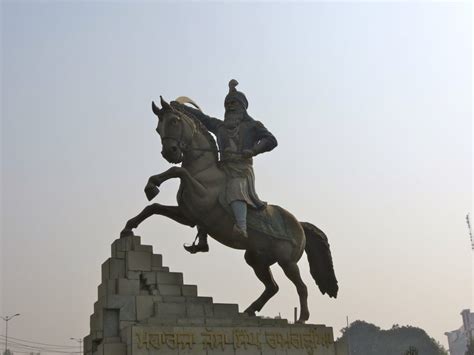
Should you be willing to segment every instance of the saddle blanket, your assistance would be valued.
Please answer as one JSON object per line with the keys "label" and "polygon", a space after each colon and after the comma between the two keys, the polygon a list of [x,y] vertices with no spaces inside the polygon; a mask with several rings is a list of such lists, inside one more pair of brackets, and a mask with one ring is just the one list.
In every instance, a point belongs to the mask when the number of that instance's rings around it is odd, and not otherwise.
{"label": "saddle blanket", "polygon": [[[294,222],[290,220],[291,214],[279,206],[267,204],[264,208],[257,209],[249,207],[247,211],[247,228],[253,229],[265,234],[273,238],[286,240],[294,243],[293,236],[299,231],[295,231]],[[233,213],[231,207],[226,201],[224,194],[219,195],[219,202],[223,208],[227,211],[229,215],[233,217]]]}

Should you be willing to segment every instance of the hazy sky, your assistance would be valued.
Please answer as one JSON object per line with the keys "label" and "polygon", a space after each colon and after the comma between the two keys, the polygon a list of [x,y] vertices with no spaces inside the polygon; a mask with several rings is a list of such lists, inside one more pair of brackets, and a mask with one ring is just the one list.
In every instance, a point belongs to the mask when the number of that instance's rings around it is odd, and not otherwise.
{"label": "hazy sky", "polygon": [[[184,94],[194,99],[207,113],[221,118],[229,79],[236,78],[249,101],[249,114],[262,121],[277,138],[280,145],[273,151],[255,158],[257,189],[261,198],[284,207],[303,220],[312,222],[325,231],[330,241],[341,292],[336,300],[321,295],[312,280],[305,256],[299,264],[310,291],[311,322],[333,326],[336,336],[348,320],[363,319],[388,329],[394,324],[419,326],[445,345],[444,333],[461,326],[460,310],[472,307],[473,265],[465,217],[472,209],[471,5],[467,3],[396,3],[192,2],[3,2],[2,7],[2,177],[1,315],[22,314],[10,322],[11,337],[53,344],[75,345],[68,338],[86,336],[100,280],[100,264],[110,256],[110,246],[127,220],[148,204],[142,190],[149,176],[170,167],[160,156],[161,144],[155,131],[156,121],[149,104],[163,95],[168,101]],[[209,254],[188,255],[181,246],[193,240],[195,231],[158,216],[144,223],[137,231],[144,243],[152,245],[172,271],[184,272],[185,283],[197,284],[200,295],[213,296],[216,302],[239,303],[241,312],[260,294],[262,287],[239,251],[231,250],[211,240]],[[264,307],[262,315],[292,317],[293,307],[298,305],[296,290],[279,268],[272,268],[281,291]],[[174,205],[177,182],[163,184],[158,201]]]}

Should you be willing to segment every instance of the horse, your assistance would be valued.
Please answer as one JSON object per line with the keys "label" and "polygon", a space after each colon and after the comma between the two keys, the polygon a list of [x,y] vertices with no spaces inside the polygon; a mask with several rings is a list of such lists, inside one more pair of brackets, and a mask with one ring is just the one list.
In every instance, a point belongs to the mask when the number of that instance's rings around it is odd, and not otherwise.
{"label": "horse", "polygon": [[[154,203],[144,208],[142,212],[128,220],[120,236],[133,235],[133,229],[137,228],[144,220],[153,215],[163,215],[181,224],[193,227],[197,225],[203,227],[212,238],[231,248],[245,250],[244,259],[253,269],[257,277],[265,286],[264,291],[244,312],[254,317],[277,292],[279,288],[272,275],[270,266],[277,263],[295,286],[299,297],[300,311],[298,322],[304,324],[309,318],[308,299],[308,290],[301,277],[297,263],[304,252],[306,252],[311,274],[323,295],[327,293],[329,297],[337,298],[338,284],[335,274],[330,249],[327,237],[318,227],[306,222],[300,222],[289,212],[278,206],[268,205],[265,209],[271,211],[278,209],[283,216],[288,234],[285,238],[277,238],[249,225],[247,237],[233,235],[234,218],[219,199],[225,188],[226,178],[224,171],[219,167],[218,152],[215,139],[197,118],[172,103],[168,103],[160,96],[162,109],[152,102],[153,113],[158,117],[157,132],[161,138],[162,146],[162,155],[169,163],[182,165],[172,167],[160,174],[151,176],[144,190],[149,201],[159,193],[159,186],[169,179],[177,178],[181,180],[177,196],[178,206],[166,206],[158,203]],[[248,215],[255,213],[249,208]]]}

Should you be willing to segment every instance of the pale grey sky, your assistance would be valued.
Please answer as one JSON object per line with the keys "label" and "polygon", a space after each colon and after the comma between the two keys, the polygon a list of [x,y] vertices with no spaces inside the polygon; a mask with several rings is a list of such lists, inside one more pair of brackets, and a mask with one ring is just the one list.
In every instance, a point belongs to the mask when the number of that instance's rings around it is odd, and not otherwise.
{"label": "pale grey sky", "polygon": [[[161,95],[168,101],[184,94],[194,99],[207,113],[221,118],[228,80],[235,77],[249,100],[249,114],[262,121],[280,142],[276,149],[255,159],[257,190],[263,199],[283,206],[299,218],[317,224],[329,236],[341,295],[335,300],[322,296],[312,281],[305,258],[299,263],[310,291],[311,322],[332,325],[337,336],[348,319],[362,319],[386,328],[394,324],[419,326],[445,345],[445,332],[461,326],[460,310],[472,306],[472,258],[464,215],[472,210],[472,60],[471,7],[470,3],[408,2],[223,3],[207,2],[2,2],[2,187],[1,302],[0,315],[22,313],[10,323],[10,336],[45,343],[75,345],[67,339],[86,335],[100,280],[100,264],[110,256],[110,246],[127,220],[147,204],[143,188],[148,177],[170,167],[160,156],[161,147],[150,103]],[[186,283],[197,284],[200,295],[213,296],[216,301],[238,303],[242,311],[262,290],[259,282],[244,261],[242,252],[228,249],[211,240],[211,252],[205,255],[186,255],[181,244],[193,241],[194,231],[158,216],[144,223],[137,231],[173,271],[183,271]],[[297,303],[296,291],[277,266],[273,269],[281,290],[263,309],[262,315],[291,317]],[[158,200],[173,205],[178,183],[165,183]]]}

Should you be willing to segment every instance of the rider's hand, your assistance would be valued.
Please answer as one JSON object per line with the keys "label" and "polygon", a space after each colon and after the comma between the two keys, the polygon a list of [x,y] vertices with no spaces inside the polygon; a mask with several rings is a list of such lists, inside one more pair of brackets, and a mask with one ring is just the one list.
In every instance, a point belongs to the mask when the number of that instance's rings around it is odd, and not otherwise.
{"label": "rider's hand", "polygon": [[254,156],[255,155],[253,150],[249,149],[246,149],[242,151],[242,156],[245,158],[250,158]]}

